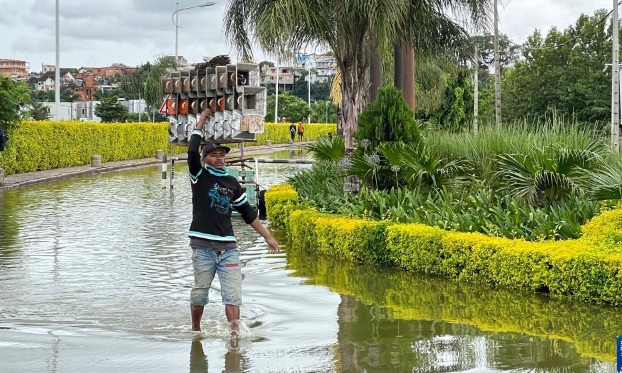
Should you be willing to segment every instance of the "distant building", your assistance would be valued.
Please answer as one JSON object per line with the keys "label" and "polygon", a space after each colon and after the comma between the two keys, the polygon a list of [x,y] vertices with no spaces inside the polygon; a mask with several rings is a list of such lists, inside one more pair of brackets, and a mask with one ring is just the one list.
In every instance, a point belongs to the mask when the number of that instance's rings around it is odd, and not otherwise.
{"label": "distant building", "polygon": [[10,59],[0,59],[0,74],[10,77],[27,77],[29,68],[29,63],[26,61]]}
{"label": "distant building", "polygon": [[[78,101],[74,102],[60,102],[60,112],[57,116],[56,111],[55,103],[44,102],[43,105],[47,107],[51,115],[50,120],[77,120],[91,122],[101,122],[101,118],[95,115],[95,108],[99,105],[100,101],[87,101],[85,102]],[[146,113],[147,107],[145,100],[119,100],[123,105],[127,107],[130,113]]]}
{"label": "distant building", "polygon": [[262,85],[271,84],[276,84],[277,74],[277,68],[278,70],[278,74],[279,90],[293,90],[293,86],[295,78],[294,73],[293,67],[289,67],[281,66],[277,67],[266,66],[262,76],[261,83]]}
{"label": "distant building", "polygon": [[93,94],[99,89],[96,85],[95,78],[94,74],[89,72],[81,72],[76,75],[76,79],[75,86],[73,89],[73,93],[80,96],[79,101],[91,101],[94,99]]}
{"label": "distant building", "polygon": [[112,77],[126,73],[134,73],[137,69],[136,67],[132,67],[125,65],[121,63],[117,63],[111,65],[107,67],[81,67],[79,70],[80,73],[91,73],[94,75],[104,77]]}
{"label": "distant building", "polygon": [[302,54],[297,56],[297,69],[302,69],[313,70],[309,76],[310,81],[311,83],[332,81],[333,78],[337,71],[337,62],[334,56],[327,54],[320,55],[318,54]]}
{"label": "distant building", "polygon": [[[55,89],[55,71],[49,71],[36,78],[30,78],[33,83],[33,91],[50,91]],[[70,86],[75,83],[76,79],[73,75],[75,73],[75,69],[65,69],[61,68],[60,71],[61,82],[61,86]]]}

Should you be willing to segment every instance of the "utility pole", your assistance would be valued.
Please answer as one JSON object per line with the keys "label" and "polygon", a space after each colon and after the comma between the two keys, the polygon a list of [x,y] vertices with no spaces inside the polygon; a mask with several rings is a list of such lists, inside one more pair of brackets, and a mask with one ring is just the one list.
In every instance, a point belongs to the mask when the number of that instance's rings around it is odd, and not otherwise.
{"label": "utility pole", "polygon": [[479,52],[477,49],[477,41],[475,44],[475,56],[473,65],[475,66],[475,72],[473,75],[473,134],[477,135],[479,123],[478,124],[479,116]]}
{"label": "utility pole", "polygon": [[611,129],[611,138],[613,151],[619,154],[620,150],[619,126],[620,124],[620,87],[619,83],[620,77],[619,52],[619,9],[618,0],[613,0],[612,27],[612,45],[612,86]]}
{"label": "utility pole", "polygon": [[59,14],[59,0],[56,0],[55,15],[56,15],[55,24],[56,38],[56,42],[55,79],[55,100],[56,120],[61,120],[60,105],[60,49],[60,37]]}
{"label": "utility pole", "polygon": [[279,84],[279,65],[280,55],[281,54],[277,55],[276,70],[276,76],[275,103],[275,107],[274,122],[278,124],[278,104]]}
{"label": "utility pole", "polygon": [[501,71],[499,57],[499,43],[498,20],[498,0],[494,0],[494,49],[495,71],[495,120],[497,129],[501,129],[501,85],[500,87]]}

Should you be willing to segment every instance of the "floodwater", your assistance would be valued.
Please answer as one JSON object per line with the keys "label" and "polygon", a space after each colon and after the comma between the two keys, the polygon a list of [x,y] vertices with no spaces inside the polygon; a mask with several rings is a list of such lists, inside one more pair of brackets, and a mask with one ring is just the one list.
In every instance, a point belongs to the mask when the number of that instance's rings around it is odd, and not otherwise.
{"label": "floodwater", "polygon": [[[326,260],[305,252],[290,251],[283,231],[274,231],[283,248],[281,253],[269,254],[264,240],[238,218],[234,221],[244,264],[244,303],[241,317],[248,333],[236,346],[226,337],[227,327],[216,281],[203,317],[203,333],[190,332],[188,299],[192,278],[187,232],[191,213],[186,164],[176,164],[173,192],[161,188],[161,174],[159,165],[0,191],[0,372],[458,372],[615,372],[615,339],[622,331],[618,310],[604,306],[552,300],[544,296],[507,291],[375,267],[353,266]],[[260,183],[265,188],[280,182],[308,165],[260,164]],[[305,157],[298,151],[270,154],[271,158]]]}

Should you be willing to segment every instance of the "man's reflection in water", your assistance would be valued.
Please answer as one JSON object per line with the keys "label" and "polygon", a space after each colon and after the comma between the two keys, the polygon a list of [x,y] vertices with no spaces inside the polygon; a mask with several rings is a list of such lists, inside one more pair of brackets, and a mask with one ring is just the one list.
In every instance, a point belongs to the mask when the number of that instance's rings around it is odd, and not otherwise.
{"label": "man's reflection in water", "polygon": [[192,342],[190,354],[190,373],[208,373],[208,365],[207,356],[205,355],[201,341],[199,338],[193,338]]}
{"label": "man's reflection in water", "polygon": [[241,372],[240,368],[241,354],[237,352],[228,351],[225,355],[225,370],[222,372],[230,373]]}
{"label": "man's reflection in water", "polygon": [[[192,342],[190,356],[190,373],[208,373],[208,361],[202,346],[201,339],[195,338]],[[241,372],[240,368],[241,362],[241,353],[233,351],[228,351],[225,355],[224,361],[225,363],[225,369],[222,373],[234,373]]]}

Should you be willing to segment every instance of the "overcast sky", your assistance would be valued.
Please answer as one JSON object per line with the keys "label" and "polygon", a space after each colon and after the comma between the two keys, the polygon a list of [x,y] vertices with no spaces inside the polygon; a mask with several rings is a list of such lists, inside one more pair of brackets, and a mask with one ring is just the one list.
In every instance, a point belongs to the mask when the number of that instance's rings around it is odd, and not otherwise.
{"label": "overcast sky", "polygon": [[[154,59],[158,55],[175,55],[175,27],[171,19],[176,7],[176,0],[60,0],[60,67],[99,67],[117,63],[135,66]],[[42,64],[55,64],[55,0],[0,0],[0,57],[29,61],[31,71],[40,71]],[[575,23],[581,13],[592,15],[596,9],[611,9],[614,1],[608,0],[501,0],[500,13],[500,32],[506,34],[515,42],[520,44],[537,28],[546,33],[553,25],[562,30]],[[234,54],[222,35],[223,17],[227,0],[215,0],[218,5],[179,12],[179,53],[192,62],[198,62],[205,56],[213,56],[219,54]],[[204,0],[179,0],[179,8],[194,6],[207,2]],[[262,60],[263,56],[258,50],[257,58]]]}

